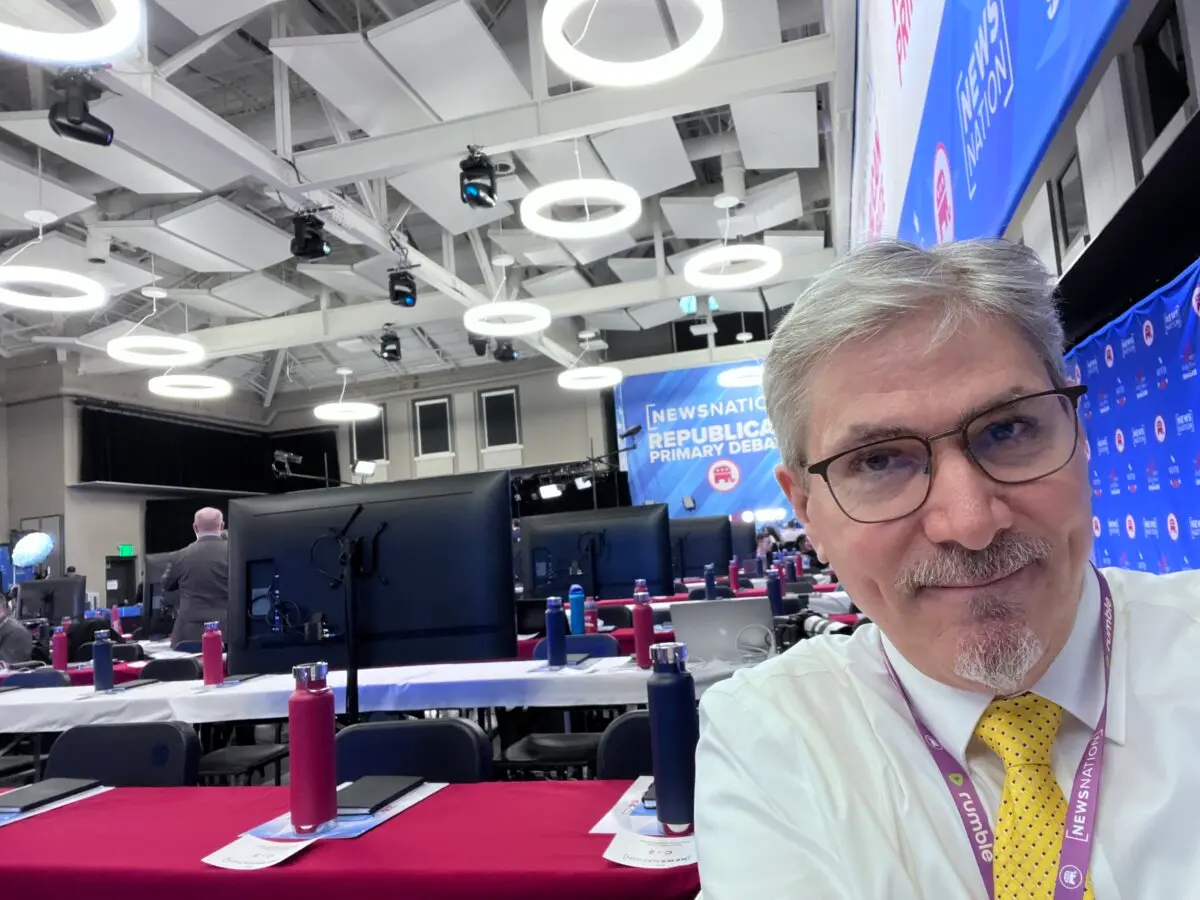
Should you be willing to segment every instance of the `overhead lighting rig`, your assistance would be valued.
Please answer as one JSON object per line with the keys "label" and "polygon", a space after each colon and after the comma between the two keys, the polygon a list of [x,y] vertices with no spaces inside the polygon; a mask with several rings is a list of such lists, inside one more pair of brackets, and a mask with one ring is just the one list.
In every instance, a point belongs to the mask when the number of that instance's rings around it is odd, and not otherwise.
{"label": "overhead lighting rig", "polygon": [[385,329],[380,340],[380,347],[378,353],[381,359],[390,362],[397,362],[401,361],[402,355],[400,338],[390,327],[385,325]]}
{"label": "overhead lighting rig", "polygon": [[52,104],[48,114],[48,121],[51,128],[59,137],[99,146],[110,146],[115,135],[112,126],[91,114],[89,103],[102,97],[102,89],[91,77],[88,69],[65,69],[59,73],[51,85],[63,94],[63,99]]}
{"label": "overhead lighting rig", "polygon": [[407,242],[410,240],[405,232],[405,241],[401,241],[394,233],[391,238],[391,247],[400,257],[399,263],[388,272],[388,298],[393,305],[405,308],[414,308],[417,302],[417,288],[415,279],[412,273],[414,266],[409,260]]}
{"label": "overhead lighting rig", "polygon": [[477,209],[490,209],[495,207],[497,199],[496,167],[478,145],[469,145],[468,154],[460,163],[460,198],[464,204]]}
{"label": "overhead lighting rig", "polygon": [[292,220],[294,236],[290,245],[290,253],[297,259],[310,260],[321,259],[328,256],[332,250],[324,230],[324,222],[315,214],[331,207],[315,210],[303,211],[295,215]]}
{"label": "overhead lighting rig", "polygon": [[489,351],[491,342],[489,338],[471,335],[469,335],[469,342],[477,357],[483,357],[487,355]]}
{"label": "overhead lighting rig", "polygon": [[514,347],[511,341],[505,340],[497,340],[495,348],[493,352],[493,357],[495,361],[504,363],[514,361],[520,359],[520,353]]}

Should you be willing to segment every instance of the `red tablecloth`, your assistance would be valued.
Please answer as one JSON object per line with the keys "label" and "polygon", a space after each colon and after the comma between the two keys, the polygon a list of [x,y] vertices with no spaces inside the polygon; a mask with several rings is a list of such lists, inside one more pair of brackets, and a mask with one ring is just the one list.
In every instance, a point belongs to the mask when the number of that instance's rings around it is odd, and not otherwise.
{"label": "red tablecloth", "polygon": [[[140,677],[141,667],[133,668],[127,663],[113,663],[114,683],[123,683],[135,680]],[[94,684],[94,673],[91,667],[85,668],[68,668],[68,676],[73,686],[85,686]],[[0,684],[4,681],[10,672],[0,673]]]}
{"label": "red tablecloth", "polygon": [[[545,782],[453,785],[356,840],[317,842],[280,866],[256,871],[228,871],[206,866],[200,859],[287,808],[287,788],[120,789],[0,829],[0,883],[5,897],[38,900],[86,897],[90,900],[244,900],[329,900],[333,898],[403,897],[418,900],[610,900],[693,900],[699,888],[696,866],[659,871],[620,867],[601,858],[611,837],[586,833],[627,788],[629,782]],[[143,851],[134,854],[103,852],[105,836],[134,823]]]}
{"label": "red tablecloth", "polygon": [[[618,639],[621,655],[632,656],[635,650],[634,633],[633,628],[618,628],[607,633]],[[518,643],[518,659],[532,659],[535,646],[541,637],[521,639]],[[669,630],[656,632],[656,642],[674,642],[674,632]]]}

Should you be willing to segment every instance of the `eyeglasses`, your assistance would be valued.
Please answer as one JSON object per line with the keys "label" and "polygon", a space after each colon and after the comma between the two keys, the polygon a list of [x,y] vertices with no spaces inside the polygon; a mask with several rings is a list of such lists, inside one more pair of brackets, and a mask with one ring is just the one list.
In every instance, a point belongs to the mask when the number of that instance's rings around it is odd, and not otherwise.
{"label": "eyeglasses", "polygon": [[1072,460],[1078,444],[1078,401],[1087,391],[1086,386],[1071,386],[1023,396],[976,415],[960,427],[928,437],[902,436],[878,440],[840,453],[805,467],[809,474],[823,478],[839,508],[852,520],[868,525],[901,519],[918,510],[930,496],[933,473],[933,442],[954,436],[966,457],[989,478],[1001,484],[1022,484],[1042,479],[1064,468]]}

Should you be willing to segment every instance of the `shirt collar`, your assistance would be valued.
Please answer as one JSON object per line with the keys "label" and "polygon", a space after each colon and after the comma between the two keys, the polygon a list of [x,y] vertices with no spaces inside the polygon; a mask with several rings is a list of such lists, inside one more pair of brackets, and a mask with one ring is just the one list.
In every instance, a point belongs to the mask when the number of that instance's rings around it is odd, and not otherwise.
{"label": "shirt collar", "polygon": [[[1100,594],[1098,581],[1089,568],[1072,630],[1067,642],[1032,692],[1051,700],[1091,729],[1096,726],[1104,700],[1104,682],[1100,635]],[[945,685],[921,672],[905,659],[886,636],[880,635],[884,648],[915,709],[931,732],[962,764],[976,725],[992,698],[986,694]],[[1124,744],[1124,680],[1125,658],[1118,611],[1115,632],[1106,738]]]}

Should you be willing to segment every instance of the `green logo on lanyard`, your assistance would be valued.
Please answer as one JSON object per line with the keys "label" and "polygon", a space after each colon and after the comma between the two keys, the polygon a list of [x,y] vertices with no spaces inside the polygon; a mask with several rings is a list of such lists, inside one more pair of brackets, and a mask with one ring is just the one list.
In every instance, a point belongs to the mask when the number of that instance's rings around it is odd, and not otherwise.
{"label": "green logo on lanyard", "polygon": [[964,783],[964,778],[962,774],[958,773],[952,773],[947,776],[949,781],[957,787],[961,787]]}

